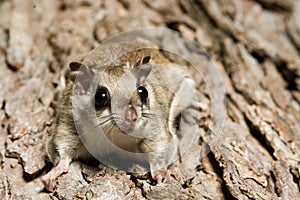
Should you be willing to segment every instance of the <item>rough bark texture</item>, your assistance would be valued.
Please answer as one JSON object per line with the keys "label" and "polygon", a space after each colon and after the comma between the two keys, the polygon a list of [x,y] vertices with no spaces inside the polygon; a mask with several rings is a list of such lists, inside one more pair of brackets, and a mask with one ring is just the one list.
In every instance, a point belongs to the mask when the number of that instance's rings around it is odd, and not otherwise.
{"label": "rough bark texture", "polygon": [[[0,5],[0,82],[2,86],[0,93],[0,199],[187,199],[299,199],[300,172],[299,168],[300,156],[300,0],[191,0],[153,1],[105,0],[101,1],[85,0],[66,0],[62,1],[44,0],[40,1],[20,0],[1,0]],[[99,168],[77,161],[72,163],[69,173],[60,177],[54,193],[45,192],[39,177],[52,167],[45,161],[45,143],[54,127],[55,110],[62,88],[59,80],[63,75],[63,66],[69,56],[88,51],[110,36],[126,31],[147,26],[168,27],[196,40],[211,56],[221,73],[224,85],[212,82],[212,88],[225,87],[225,94],[220,93],[218,103],[224,105],[227,113],[223,128],[223,133],[213,145],[208,142],[215,132],[210,129],[211,117],[204,114],[200,124],[201,134],[179,165],[187,176],[188,181],[183,185],[172,179],[161,185],[153,185],[148,178],[138,177],[119,171],[115,172],[108,168]],[[201,160],[201,155],[207,151],[211,152]],[[206,76],[214,80],[214,72]]]}

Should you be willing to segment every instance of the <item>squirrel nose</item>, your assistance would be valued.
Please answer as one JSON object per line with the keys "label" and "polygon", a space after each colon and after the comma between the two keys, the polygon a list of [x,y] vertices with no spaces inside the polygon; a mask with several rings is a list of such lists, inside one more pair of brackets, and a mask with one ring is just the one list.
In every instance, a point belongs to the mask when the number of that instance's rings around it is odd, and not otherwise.
{"label": "squirrel nose", "polygon": [[129,122],[133,122],[137,120],[137,113],[135,109],[132,105],[130,105],[126,108],[125,112],[125,116],[126,120],[131,121]]}

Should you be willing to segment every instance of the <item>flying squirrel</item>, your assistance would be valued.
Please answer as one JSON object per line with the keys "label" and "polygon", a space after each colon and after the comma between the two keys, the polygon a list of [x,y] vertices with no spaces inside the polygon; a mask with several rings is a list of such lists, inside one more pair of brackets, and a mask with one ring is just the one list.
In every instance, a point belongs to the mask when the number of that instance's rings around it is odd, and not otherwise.
{"label": "flying squirrel", "polygon": [[[71,161],[75,159],[94,157],[101,161],[113,154],[115,159],[121,158],[134,163],[146,163],[153,179],[161,183],[168,175],[168,167],[174,160],[178,151],[178,142],[179,138],[177,134],[182,111],[191,107],[199,109],[193,98],[193,91],[195,87],[195,82],[192,75],[187,66],[170,61],[159,49],[150,47],[140,48],[142,41],[111,42],[101,45],[68,63],[69,68],[67,81],[57,113],[57,125],[47,145],[47,153],[54,166],[50,172],[41,178],[49,190],[53,190],[57,177],[68,172]],[[174,173],[175,179],[182,179],[180,175]]]}

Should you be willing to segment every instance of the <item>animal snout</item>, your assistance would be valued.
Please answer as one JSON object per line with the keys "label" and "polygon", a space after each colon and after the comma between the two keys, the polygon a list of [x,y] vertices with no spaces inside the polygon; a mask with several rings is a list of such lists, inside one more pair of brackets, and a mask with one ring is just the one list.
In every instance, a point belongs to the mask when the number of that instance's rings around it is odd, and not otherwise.
{"label": "animal snout", "polygon": [[137,119],[137,114],[136,110],[132,105],[128,105],[128,106],[125,111],[125,119],[129,121],[130,122],[135,122]]}

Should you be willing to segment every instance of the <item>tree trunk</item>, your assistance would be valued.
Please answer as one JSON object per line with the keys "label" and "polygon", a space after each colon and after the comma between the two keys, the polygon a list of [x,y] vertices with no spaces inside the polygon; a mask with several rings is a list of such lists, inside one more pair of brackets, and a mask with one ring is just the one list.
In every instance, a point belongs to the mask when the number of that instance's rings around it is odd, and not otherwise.
{"label": "tree trunk", "polygon": [[[0,199],[167,199],[300,199],[300,172],[299,168],[300,154],[300,0],[294,0],[191,0],[153,1],[105,0],[101,1],[83,0],[44,1],[1,0],[0,5],[0,82],[2,86],[0,93]],[[201,116],[199,141],[192,144],[188,152],[178,165],[187,177],[187,181],[183,185],[172,178],[162,185],[153,185],[148,179],[103,167],[100,169],[95,166],[78,161],[72,162],[69,173],[65,174],[58,178],[56,189],[53,193],[45,192],[39,178],[52,167],[45,158],[45,144],[54,128],[55,110],[62,90],[61,79],[64,75],[64,65],[70,57],[90,50],[106,39],[119,33],[148,26],[170,28],[197,42],[207,51],[218,70],[216,74],[209,66],[204,71],[210,92],[202,88],[210,106]],[[222,118],[222,109],[227,112],[221,127],[213,128],[216,121]],[[197,51],[183,47],[191,55]],[[197,56],[191,61],[198,62]],[[217,136],[218,128],[221,134]]]}

